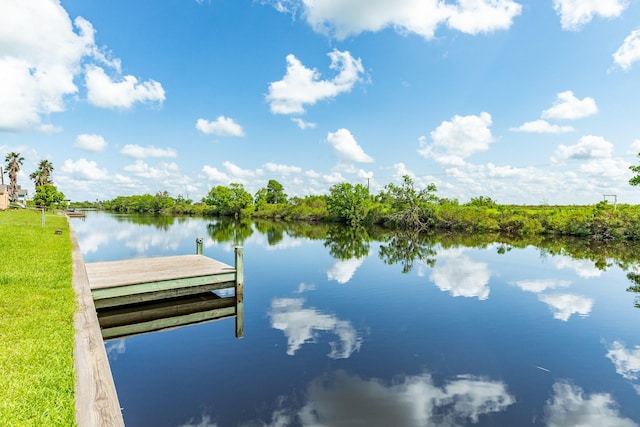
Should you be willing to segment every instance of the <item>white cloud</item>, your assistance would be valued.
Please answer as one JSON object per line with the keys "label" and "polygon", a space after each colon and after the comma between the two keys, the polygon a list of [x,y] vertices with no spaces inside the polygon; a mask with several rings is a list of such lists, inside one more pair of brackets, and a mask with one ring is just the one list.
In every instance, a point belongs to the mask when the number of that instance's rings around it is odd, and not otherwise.
{"label": "white cloud", "polygon": [[553,386],[553,397],[546,403],[545,410],[548,427],[593,426],[628,427],[638,427],[631,419],[621,417],[616,407],[616,403],[608,393],[596,393],[585,396],[582,388],[563,382],[556,382]]}
{"label": "white cloud", "polygon": [[165,158],[173,158],[177,157],[177,153],[174,149],[170,148],[162,149],[164,148],[158,148],[154,146],[143,147],[138,145],[132,144],[127,144],[121,149],[120,153],[128,157],[139,159],[150,158],[148,157]]}
{"label": "white cloud", "polygon": [[202,171],[205,175],[208,180],[221,183],[230,183],[232,180],[230,176],[214,167],[206,165],[202,167]]}
{"label": "white cloud", "polygon": [[0,129],[14,130],[37,127],[42,119],[40,115],[65,111],[64,97],[78,93],[78,89],[73,81],[75,76],[81,72],[80,61],[90,53],[94,45],[93,30],[90,23],[80,17],[76,19],[74,27],[65,9],[57,2],[45,0],[34,0],[29,2],[13,1],[0,1],[0,76]]}
{"label": "white cloud", "polygon": [[304,308],[304,299],[294,298],[277,298],[272,301],[271,308],[269,312],[272,327],[283,331],[288,341],[287,355],[293,355],[306,343],[315,343],[319,332],[329,332],[337,335],[338,341],[330,341],[331,352],[327,356],[333,359],[340,359],[349,358],[355,351],[359,351],[362,343],[362,339],[349,321],[340,320],[336,316],[322,313],[314,308]]}
{"label": "white cloud", "polygon": [[362,264],[366,257],[362,257],[360,258],[354,258],[346,260],[337,260],[333,265],[327,272],[327,276],[328,280],[334,280],[341,284],[347,283],[353,276],[357,270]]}
{"label": "white cloud", "polygon": [[313,381],[309,386],[307,403],[296,413],[302,426],[340,426],[353,425],[356,419],[361,426],[446,426],[453,427],[478,423],[483,415],[505,411],[507,407],[515,403],[517,399],[509,394],[504,383],[470,375],[459,375],[437,386],[429,374],[425,374],[396,378],[392,384],[387,385],[376,379],[364,380],[340,371]]}
{"label": "white cloud", "polygon": [[477,262],[464,255],[454,253],[443,256],[447,260],[443,265],[433,268],[430,278],[441,291],[447,291],[453,296],[476,297],[480,300],[486,300],[489,296],[490,290],[488,284],[491,274],[486,263]]}
{"label": "white cloud", "polygon": [[297,124],[300,129],[311,129],[316,127],[316,123],[308,122],[304,121],[303,119],[297,118],[291,118],[292,121]]}
{"label": "white cloud", "polygon": [[306,68],[292,53],[286,57],[287,65],[287,70],[283,80],[269,83],[269,91],[265,98],[270,104],[271,113],[282,114],[301,114],[305,112],[305,105],[312,105],[321,100],[333,98],[342,93],[350,91],[356,83],[361,80],[364,69],[360,59],[354,59],[348,51],[341,52],[335,49],[327,55],[331,58],[330,68],[338,73],[332,80],[321,80],[321,75],[317,70]]}
{"label": "white cloud", "polygon": [[628,1],[622,0],[554,0],[554,8],[561,18],[561,25],[564,30],[579,30],[583,25],[589,23],[595,15],[605,18],[611,18],[618,17],[626,7]]}
{"label": "white cloud", "polygon": [[571,282],[562,280],[548,279],[542,279],[538,280],[525,280],[514,282],[513,284],[518,287],[525,291],[535,293],[539,293],[551,289],[564,288],[570,286]]}
{"label": "white cloud", "polygon": [[75,147],[88,151],[95,152],[100,152],[104,150],[108,145],[104,138],[100,135],[94,134],[79,134],[76,138]]}
{"label": "white cloud", "polygon": [[584,160],[593,159],[606,159],[610,158],[613,150],[613,144],[599,136],[587,135],[580,138],[577,144],[569,146],[562,144],[558,146],[551,159],[556,162],[563,162],[570,159]]}
{"label": "white cloud", "polygon": [[103,68],[95,65],[90,65],[86,67],[85,77],[88,94],[87,93],[88,101],[93,105],[106,108],[131,108],[135,102],[158,102],[160,105],[165,99],[165,94],[164,90],[159,82],[152,80],[143,82],[139,82],[137,78],[131,75],[127,75],[121,78],[116,81],[106,74]]}
{"label": "white cloud", "polygon": [[294,13],[300,9],[308,24],[317,32],[340,39],[368,31],[375,32],[391,27],[401,34],[414,33],[428,40],[434,37],[435,32],[439,25],[446,25],[450,28],[469,34],[485,33],[509,28],[514,18],[521,13],[522,6],[513,0],[460,0],[453,4],[432,0],[397,0],[393,2],[364,0],[271,0],[270,2],[278,11]]}
{"label": "white cloud", "polygon": [[590,97],[586,97],[581,100],[576,97],[572,91],[565,91],[557,94],[552,107],[542,112],[542,119],[563,120],[571,120],[583,118],[596,114],[598,112],[598,108],[594,99]]}
{"label": "white cloud", "polygon": [[210,121],[201,118],[196,121],[196,128],[205,134],[213,134],[219,136],[233,136],[240,137],[245,135],[241,126],[232,119],[220,116],[214,121]]}
{"label": "white cloud", "polygon": [[263,166],[268,172],[275,173],[283,175],[298,174],[302,172],[302,170],[300,167],[281,164],[277,164],[269,162],[263,165]]}
{"label": "white cloud", "polygon": [[575,131],[573,127],[565,125],[559,125],[551,124],[545,120],[540,119],[538,120],[526,122],[520,126],[516,128],[510,128],[511,131],[521,132],[542,133],[549,133],[554,134],[571,132]]}
{"label": "white cloud", "polygon": [[628,154],[637,155],[640,153],[640,139],[636,139],[631,145],[629,149]]}
{"label": "white cloud", "polygon": [[[113,59],[95,44],[95,31],[91,23],[82,17],[77,17],[72,23],[68,14],[59,1],[43,0],[32,0],[27,2],[15,1],[0,1],[0,76],[0,129],[12,130],[33,128],[47,131],[55,127],[40,124],[43,115],[65,111],[67,99],[79,92],[74,80],[85,71],[90,103],[104,106],[128,106],[136,100],[164,100],[164,93],[159,83],[151,81],[133,87],[133,99],[127,99],[122,93],[122,86],[108,85],[111,81],[97,64],[113,69],[117,75],[120,71],[120,62],[118,58]],[[135,78],[126,75],[124,86],[134,83]],[[114,94],[119,102],[113,101]],[[103,90],[96,93],[96,87]]]}
{"label": "white cloud", "polygon": [[135,176],[156,181],[174,176],[175,174],[179,172],[179,166],[175,163],[161,163],[156,167],[152,167],[142,160],[138,160],[133,164],[123,167],[124,171],[128,172]]}
{"label": "white cloud", "polygon": [[632,31],[624,40],[623,43],[613,55],[614,63],[624,70],[630,69],[633,63],[640,60],[640,29]]}
{"label": "white cloud", "polygon": [[602,274],[602,270],[599,270],[594,264],[594,263],[587,260],[582,260],[574,259],[570,257],[554,257],[553,263],[557,269],[570,269],[574,271],[579,277],[585,278],[589,278],[600,277]]}
{"label": "white cloud", "polygon": [[593,305],[593,300],[582,296],[570,294],[546,294],[538,296],[539,300],[547,304],[554,312],[554,318],[567,322],[571,316],[576,313],[583,317],[589,316]]}
{"label": "white cloud", "polygon": [[263,171],[260,169],[255,170],[243,169],[231,162],[226,161],[222,164],[227,170],[232,178],[236,179],[239,181],[243,181],[243,180],[255,178],[262,175]]}
{"label": "white cloud", "polygon": [[614,364],[616,368],[616,372],[628,380],[637,380],[640,373],[640,346],[636,345],[634,349],[627,349],[624,343],[618,341],[614,341],[608,350],[606,357],[610,359]]}
{"label": "white cloud", "polygon": [[329,132],[327,136],[327,141],[333,146],[340,158],[347,161],[362,162],[374,162],[373,158],[366,154],[350,132],[349,130],[342,128],[333,133]]}
{"label": "white cloud", "polygon": [[[626,182],[631,177],[631,173],[628,168],[630,164],[626,161],[622,159],[602,158],[604,159],[597,158],[599,159],[593,159],[583,164],[581,164],[579,170],[586,175],[599,178],[605,178],[603,177],[620,179]],[[610,182],[603,182],[603,188],[606,188],[611,185]]]}
{"label": "white cloud", "polygon": [[475,153],[487,150],[493,139],[490,127],[492,123],[491,114],[483,112],[478,116],[473,115],[465,116],[456,115],[449,121],[444,121],[430,134],[432,141],[429,145],[424,137],[420,138],[420,148],[417,152],[426,158],[431,158],[437,162],[446,165],[464,165],[464,159]]}
{"label": "white cloud", "polygon": [[65,160],[60,170],[61,173],[69,175],[72,179],[86,181],[100,181],[108,179],[108,172],[104,169],[99,168],[96,162],[87,160],[82,158],[75,162],[70,159]]}

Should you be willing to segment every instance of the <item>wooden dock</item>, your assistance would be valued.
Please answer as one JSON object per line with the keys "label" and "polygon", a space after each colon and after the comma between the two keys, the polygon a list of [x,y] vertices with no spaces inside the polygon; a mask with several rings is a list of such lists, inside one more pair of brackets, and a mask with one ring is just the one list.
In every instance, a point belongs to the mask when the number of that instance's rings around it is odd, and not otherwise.
{"label": "wooden dock", "polygon": [[[201,239],[197,239],[199,254],[84,264],[74,230],[70,227],[73,249],[73,284],[77,295],[78,309],[74,318],[76,333],[74,356],[76,376],[76,419],[78,426],[124,426],[123,419],[104,344],[104,339],[126,336],[180,326],[231,317],[236,318],[236,338],[244,335],[243,249],[236,247],[234,267],[201,255]],[[210,291],[233,288],[235,294],[230,297],[220,297]]]}

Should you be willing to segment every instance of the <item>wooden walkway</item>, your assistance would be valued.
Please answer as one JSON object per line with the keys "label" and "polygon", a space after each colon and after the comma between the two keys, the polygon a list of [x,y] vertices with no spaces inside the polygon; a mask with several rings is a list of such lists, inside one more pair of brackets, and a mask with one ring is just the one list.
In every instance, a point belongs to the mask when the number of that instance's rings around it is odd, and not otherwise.
{"label": "wooden walkway", "polygon": [[[74,229],[70,226],[73,249],[73,284],[77,295],[78,309],[74,318],[76,333],[74,356],[76,376],[76,420],[79,427],[91,426],[124,426],[123,419],[104,344],[104,339],[164,329],[191,323],[197,323],[231,317],[236,318],[236,338],[244,335],[243,249],[235,248],[235,268],[202,255],[189,255],[84,264]],[[210,291],[233,287],[235,294],[231,297],[221,298]]]}

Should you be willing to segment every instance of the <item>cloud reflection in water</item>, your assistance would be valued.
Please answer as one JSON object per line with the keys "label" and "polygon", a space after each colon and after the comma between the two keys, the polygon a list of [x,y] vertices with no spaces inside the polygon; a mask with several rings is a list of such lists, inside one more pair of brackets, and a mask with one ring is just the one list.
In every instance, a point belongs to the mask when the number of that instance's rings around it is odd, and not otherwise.
{"label": "cloud reflection in water", "polygon": [[448,291],[453,297],[476,297],[480,300],[484,300],[488,299],[490,291],[488,284],[491,273],[486,263],[474,261],[465,255],[452,253],[446,255],[446,261],[444,265],[433,268],[430,278],[442,291]]}
{"label": "cloud reflection in water", "polygon": [[546,404],[545,411],[548,427],[595,426],[620,427],[633,427],[638,425],[631,420],[621,417],[616,407],[616,403],[608,393],[596,393],[586,396],[580,387],[564,382],[556,382],[553,386],[553,398]]}
{"label": "cloud reflection in water", "polygon": [[288,341],[287,355],[293,355],[304,343],[315,343],[319,331],[332,332],[338,336],[338,341],[330,341],[331,351],[328,356],[333,359],[349,358],[354,352],[360,349],[363,340],[349,321],[341,320],[333,315],[325,314],[314,308],[303,308],[305,300],[301,298],[279,298],[273,300],[269,314],[273,328],[283,331]]}

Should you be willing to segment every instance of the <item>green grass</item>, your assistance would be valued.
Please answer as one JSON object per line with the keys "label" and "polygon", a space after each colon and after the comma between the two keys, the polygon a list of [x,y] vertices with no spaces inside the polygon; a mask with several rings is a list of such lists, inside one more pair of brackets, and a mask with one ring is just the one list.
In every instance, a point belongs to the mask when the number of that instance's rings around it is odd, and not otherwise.
{"label": "green grass", "polygon": [[[0,213],[0,354],[0,423],[4,426],[75,426],[73,349],[74,341],[73,315],[76,305],[72,282],[71,242],[66,217],[58,215],[45,215],[45,228],[41,228],[41,212],[11,210]],[[56,230],[61,230],[63,234],[55,234]]]}

